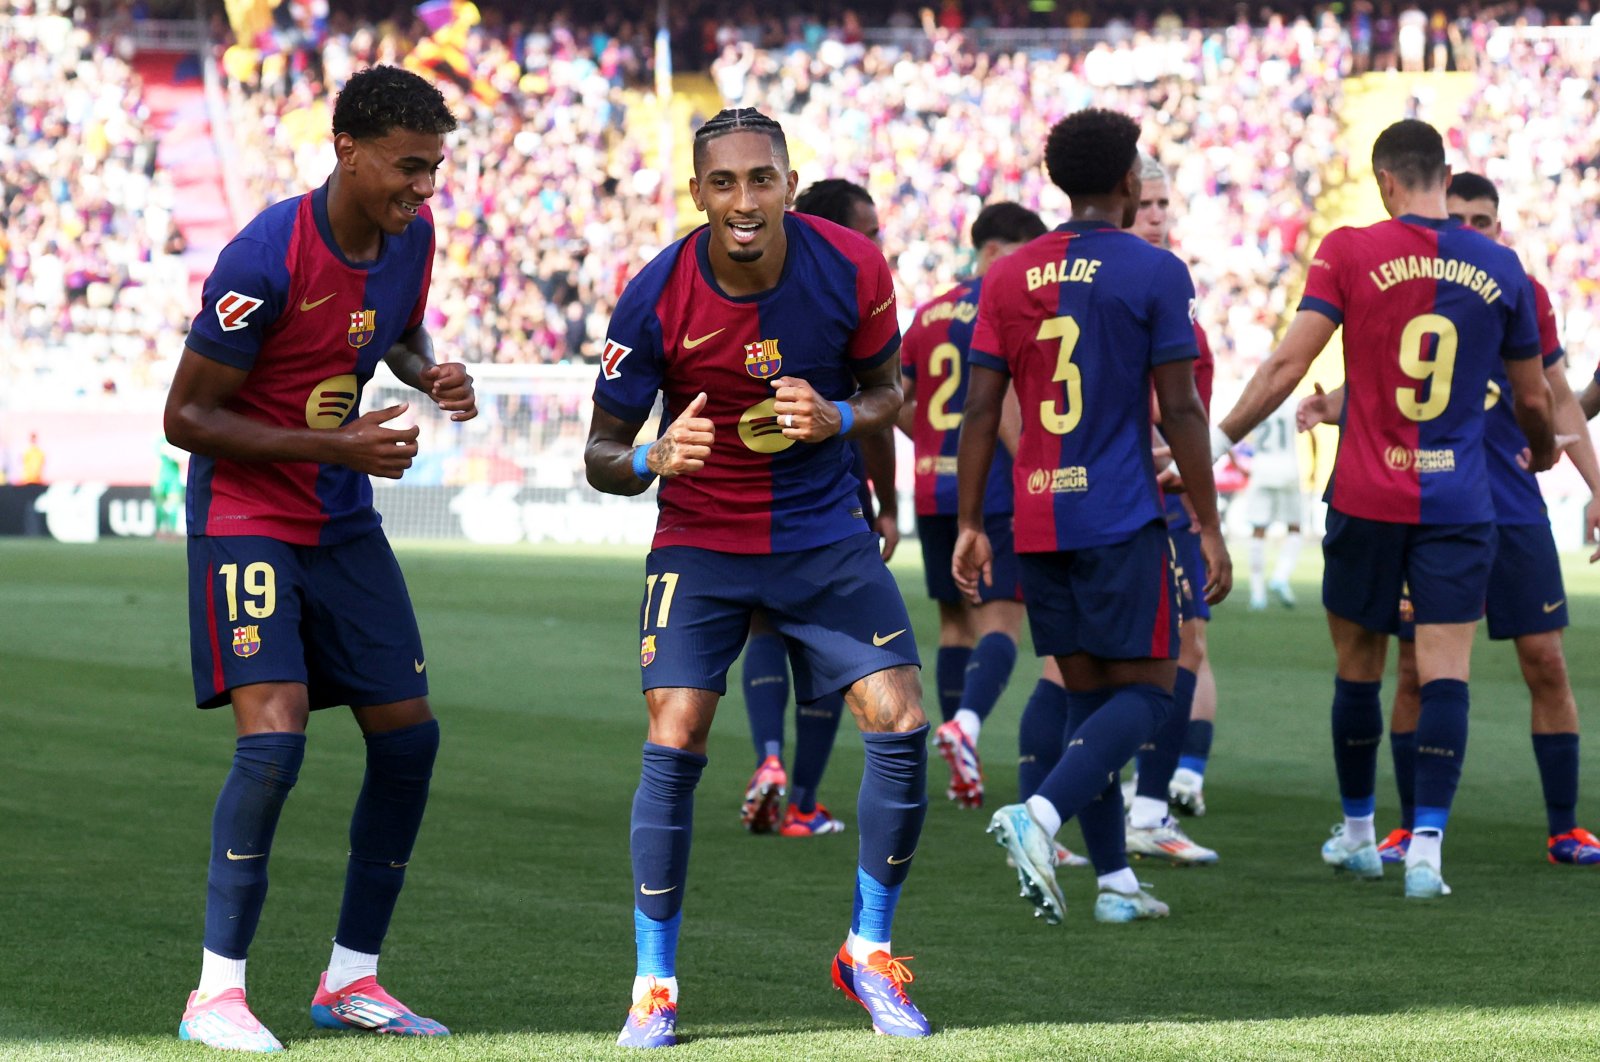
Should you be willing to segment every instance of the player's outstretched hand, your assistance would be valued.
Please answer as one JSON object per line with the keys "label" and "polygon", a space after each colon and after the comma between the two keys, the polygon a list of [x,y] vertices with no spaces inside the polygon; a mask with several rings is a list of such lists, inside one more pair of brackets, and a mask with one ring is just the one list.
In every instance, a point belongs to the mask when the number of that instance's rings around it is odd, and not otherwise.
{"label": "player's outstretched hand", "polygon": [[959,590],[974,604],[979,604],[979,579],[985,585],[992,586],[992,546],[985,532],[979,530],[961,529],[958,534],[952,555],[952,576]]}
{"label": "player's outstretched hand", "polygon": [[396,429],[384,426],[406,412],[410,404],[403,403],[372,411],[338,429],[337,434],[342,437],[344,452],[337,462],[356,471],[383,478],[399,479],[412,462],[418,450],[419,427]]}
{"label": "player's outstretched hand", "polygon": [[881,540],[881,559],[886,563],[890,561],[900,540],[897,517],[893,515],[880,513],[873,522],[873,529]]}
{"label": "player's outstretched hand", "polygon": [[1170,447],[1164,446],[1155,446],[1152,451],[1152,457],[1157,473],[1157,485],[1164,493],[1179,494],[1186,490],[1181,474],[1172,460]]}
{"label": "player's outstretched hand", "polygon": [[1337,421],[1339,411],[1335,408],[1331,399],[1324,393],[1319,383],[1315,388],[1314,394],[1305,397],[1297,404],[1295,420],[1297,431],[1304,432],[1318,425]]}
{"label": "player's outstretched hand", "polygon": [[774,410],[785,437],[796,441],[817,443],[839,433],[842,423],[840,414],[833,402],[821,397],[806,380],[797,377],[785,376],[769,381],[775,392]]}
{"label": "player's outstretched hand", "polygon": [[712,419],[700,415],[707,402],[706,392],[700,392],[690,403],[647,452],[647,465],[650,470],[664,477],[692,474],[703,468],[714,441],[714,425]]}
{"label": "player's outstretched hand", "polygon": [[473,380],[462,363],[449,362],[434,365],[422,371],[420,375],[422,382],[427,386],[429,395],[441,409],[451,412],[450,420],[457,422],[473,419],[477,414]]}
{"label": "player's outstretched hand", "polygon": [[1525,446],[1519,453],[1516,459],[1519,466],[1523,469],[1537,472],[1546,470],[1559,460],[1561,454],[1569,447],[1579,440],[1580,436],[1576,434],[1555,434],[1554,443],[1550,465],[1538,468],[1533,467],[1534,458],[1531,448]]}
{"label": "player's outstretched hand", "polygon": [[1206,568],[1208,579],[1204,589],[1205,600],[1210,605],[1215,605],[1225,599],[1231,590],[1233,581],[1231,561],[1220,529],[1216,527],[1201,528],[1201,549]]}

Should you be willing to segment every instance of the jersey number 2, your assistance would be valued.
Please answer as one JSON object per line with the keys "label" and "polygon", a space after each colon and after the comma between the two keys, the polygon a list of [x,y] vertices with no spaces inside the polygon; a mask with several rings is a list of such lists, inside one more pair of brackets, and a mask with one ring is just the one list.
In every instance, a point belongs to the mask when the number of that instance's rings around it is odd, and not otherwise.
{"label": "jersey number 2", "polygon": [[929,365],[930,375],[941,376],[941,366],[947,366],[947,373],[935,390],[928,404],[928,422],[936,431],[952,431],[960,427],[964,415],[960,412],[951,412],[947,406],[961,385],[962,362],[960,350],[955,344],[946,342],[937,345],[931,353]]}
{"label": "jersey number 2", "polygon": [[[1417,422],[1431,421],[1444,412],[1448,405],[1458,344],[1458,332],[1453,322],[1439,314],[1423,314],[1409,320],[1402,332],[1399,348],[1399,364],[1402,371],[1410,378],[1419,382],[1419,386],[1396,388],[1395,395],[1399,410],[1407,419]],[[1436,339],[1432,359],[1424,358],[1424,349],[1430,336]],[[1426,384],[1426,399],[1422,396]]]}
{"label": "jersey number 2", "polygon": [[1047,400],[1040,403],[1040,416],[1043,427],[1052,434],[1065,435],[1073,431],[1079,424],[1082,414],[1082,376],[1080,368],[1071,362],[1072,356],[1081,334],[1080,327],[1072,316],[1058,316],[1041,321],[1036,337],[1038,341],[1058,340],[1058,350],[1053,382],[1065,385],[1064,401]]}

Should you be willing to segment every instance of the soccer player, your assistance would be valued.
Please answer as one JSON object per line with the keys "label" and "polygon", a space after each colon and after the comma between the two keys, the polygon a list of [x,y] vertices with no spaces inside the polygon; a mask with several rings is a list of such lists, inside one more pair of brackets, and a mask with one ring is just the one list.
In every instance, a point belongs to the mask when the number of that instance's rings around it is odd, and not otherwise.
{"label": "soccer player", "polygon": [[[985,526],[995,553],[993,582],[979,586],[979,603],[967,604],[951,575],[951,557],[956,535],[956,454],[969,374],[968,357],[984,274],[996,260],[1046,232],[1046,226],[1035,213],[1013,202],[986,206],[973,221],[970,238],[977,257],[972,276],[917,310],[902,345],[902,383],[907,396],[900,413],[899,426],[914,441],[914,501],[928,594],[938,605],[940,626],[936,673],[942,722],[933,741],[952,772],[947,796],[961,807],[982,807],[985,785],[977,746],[982,725],[1003,692],[1016,660],[1023,609],[1012,536],[1011,460],[1020,420],[1014,397],[1007,397],[1001,430],[1003,444],[989,473],[984,508]],[[1064,718],[1054,726],[1057,746]]]}
{"label": "soccer player", "polygon": [[959,530],[952,562],[954,578],[971,600],[993,576],[993,549],[984,528],[984,496],[1008,378],[1014,382],[1022,419],[1014,466],[1015,539],[1029,621],[1038,655],[1055,657],[1069,692],[1069,732],[1064,753],[1028,801],[998,809],[989,828],[1014,864],[1025,895],[1050,924],[1060,923],[1065,904],[1054,872],[1052,842],[1064,819],[1077,816],[1100,883],[1095,918],[1115,922],[1164,916],[1168,909],[1142,889],[1126,863],[1122,795],[1114,777],[1171,713],[1180,634],[1176,578],[1151,448],[1150,390],[1152,378],[1166,435],[1192,499],[1209,573],[1208,598],[1220,601],[1231,579],[1206,449],[1206,415],[1195,386],[1194,293],[1187,270],[1175,256],[1126,231],[1140,204],[1139,126],[1124,114],[1087,108],[1053,126],[1044,149],[1049,176],[1072,200],[1070,221],[994,264],[984,280],[970,358],[972,366],[958,456]]}
{"label": "soccer player", "polygon": [[[1497,543],[1489,580],[1486,607],[1490,639],[1512,640],[1531,698],[1532,741],[1546,803],[1548,834],[1546,857],[1553,863],[1600,865],[1600,841],[1577,825],[1576,808],[1579,785],[1579,716],[1567,671],[1562,642],[1567,613],[1559,559],[1536,477],[1520,461],[1528,445],[1512,414],[1508,380],[1498,369],[1490,378],[1485,442],[1490,487],[1494,502]],[[1390,739],[1402,816],[1401,824],[1377,846],[1384,862],[1404,862],[1411,842],[1415,814],[1416,734],[1419,704],[1416,657],[1407,601],[1402,605],[1399,680],[1391,717]],[[1600,486],[1600,472],[1581,412],[1567,382],[1555,314],[1544,285],[1533,280],[1544,374],[1554,397],[1554,418],[1566,451],[1593,494]],[[1498,191],[1481,174],[1463,173],[1452,176],[1445,201],[1451,216],[1496,241],[1501,239]],[[1313,396],[1301,402],[1305,423],[1337,422],[1344,398],[1342,389],[1327,396]],[[1600,502],[1592,497],[1585,516],[1588,530],[1600,526]]]}
{"label": "soccer player", "polygon": [[[1271,413],[1251,436],[1252,450],[1246,501],[1246,513],[1252,529],[1249,559],[1251,587],[1250,609],[1262,612],[1267,607],[1269,590],[1286,609],[1294,607],[1295,599],[1289,582],[1302,544],[1301,530],[1304,507],[1296,440],[1295,413],[1287,401]],[[1286,533],[1271,580],[1266,576],[1266,535],[1275,522],[1283,525]]]}
{"label": "soccer player", "polygon": [[[866,762],[858,806],[860,842],[851,932],[832,963],[833,984],[867,1009],[878,1032],[912,1038],[928,1035],[929,1024],[905,994],[911,973],[890,947],[893,913],[917,847],[926,808],[927,724],[920,705],[917,653],[907,611],[860,508],[847,440],[891,426],[901,402],[896,355],[900,343],[892,279],[877,245],[847,228],[785,210],[797,187],[781,126],[767,116],[748,108],[721,111],[696,131],[690,193],[709,222],[662,252],[628,284],[610,323],[586,454],[588,480],[606,493],[638,495],[659,477],[661,514],[646,570],[640,662],[650,725],[630,827],[638,966],[620,1045],[650,1047],[676,1044],[676,948],[686,885],[694,790],[704,767],[708,730],[755,608],[765,611],[778,633],[795,646],[795,693],[803,703],[841,688],[864,736]],[[666,401],[660,438],[635,443],[659,391]]]}
{"label": "soccer player", "polygon": [[1213,455],[1220,457],[1286,399],[1341,323],[1347,396],[1339,450],[1329,491],[1323,595],[1337,660],[1332,716],[1334,757],[1345,819],[1321,850],[1326,864],[1368,879],[1383,876],[1373,826],[1377,748],[1382,739],[1381,682],[1389,634],[1396,632],[1401,588],[1408,585],[1414,610],[1421,706],[1416,733],[1416,829],[1406,863],[1405,896],[1420,899],[1442,896],[1441,844],[1466,749],[1470,654],[1494,556],[1495,516],[1484,463],[1484,400],[1497,359],[1504,359],[1518,423],[1529,441],[1533,470],[1549,468],[1554,454],[1550,393],[1538,363],[1539,340],[1533,290],[1514,253],[1449,218],[1445,197],[1449,172],[1440,135],[1424,122],[1407,118],[1384,129],[1372,148],[1372,167],[1389,220],[1363,228],[1339,228],[1324,239],[1311,262],[1302,304],[1280,344],[1247,385],[1236,406],[1213,432]]}
{"label": "soccer player", "polygon": [[[1164,503],[1169,536],[1178,566],[1181,605],[1180,651],[1173,689],[1174,710],[1138,754],[1128,807],[1127,849],[1130,854],[1185,865],[1215,864],[1218,853],[1191,840],[1172,818],[1169,807],[1181,755],[1189,735],[1193,715],[1202,687],[1207,697],[1202,707],[1209,753],[1209,734],[1215,718],[1216,686],[1207,654],[1206,633],[1211,613],[1203,595],[1198,592],[1207,580],[1204,559],[1188,505],[1181,494],[1166,494]],[[1153,158],[1141,152],[1141,197],[1131,231],[1154,246],[1169,250],[1171,220],[1169,182],[1165,169]],[[1198,394],[1208,415],[1216,364],[1205,331],[1195,319],[1194,330],[1198,355],[1192,365]],[[1205,814],[1200,775],[1194,777],[1179,792],[1182,807],[1193,814]]]}
{"label": "soccer player", "polygon": [[167,400],[164,429],[172,443],[192,453],[187,496],[191,643],[197,705],[206,709],[231,703],[238,735],[232,767],[214,807],[201,979],[183,1015],[178,1035],[224,1049],[271,1052],[282,1047],[251,1013],[245,998],[246,957],[264,904],[273,833],[302,763],[311,711],[348,703],[366,741],[366,773],[351,821],[345,890],[331,957],[312,998],[311,1017],[319,1026],[407,1035],[445,1035],[448,1029],[395,1000],[376,980],[378,959],[423,816],[440,732],[427,700],[426,659],[403,579],[373,506],[369,474],[398,480],[416,453],[418,430],[388,426],[407,409],[404,403],[358,416],[359,399],[379,360],[461,422],[477,413],[472,382],[461,364],[437,364],[423,320],[434,252],[434,225],[428,208],[454,119],[437,89],[414,73],[380,65],[351,76],[332,109],[335,168],[323,187],[267,208],[224,248],[207,283]]}
{"label": "soccer player", "polygon": [[[790,686],[787,647],[763,612],[756,611],[743,658],[742,682],[758,768],[747,786],[740,819],[752,833],[765,833],[777,824],[780,836],[802,838],[843,832],[846,825],[816,798],[843,712],[843,691],[832,692],[813,702],[797,704],[792,790],[782,762],[784,716]],[[850,442],[862,509],[882,541],[882,557],[887,563],[899,539],[893,439],[889,431]],[[877,210],[866,188],[844,179],[826,179],[809,186],[795,198],[793,209],[850,228],[879,243],[880,225]],[[790,797],[779,821],[778,803],[787,791]],[[876,515],[868,479],[879,497]]]}

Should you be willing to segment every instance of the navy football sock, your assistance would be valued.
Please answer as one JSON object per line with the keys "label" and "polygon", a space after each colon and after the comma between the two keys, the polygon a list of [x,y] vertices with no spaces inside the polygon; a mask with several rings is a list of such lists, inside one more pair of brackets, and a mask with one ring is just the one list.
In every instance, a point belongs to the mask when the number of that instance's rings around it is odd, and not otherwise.
{"label": "navy football sock", "polygon": [[1575,812],[1579,787],[1579,735],[1575,733],[1533,734],[1532,740],[1541,778],[1547,812],[1549,836],[1557,836],[1568,832],[1577,827]]}
{"label": "navy football sock", "polygon": [[1191,718],[1186,729],[1184,741],[1179,761],[1179,767],[1203,776],[1206,770],[1214,735],[1214,722],[1209,720]]}
{"label": "navy football sock", "polygon": [[1178,667],[1173,692],[1173,709],[1166,720],[1138,756],[1138,782],[1136,795],[1166,803],[1172,776],[1178,765],[1178,759],[1190,719],[1197,678],[1196,673],[1186,668]]}
{"label": "navy football sock", "polygon": [[815,811],[818,787],[830,757],[844,709],[843,691],[824,696],[812,702],[798,704],[796,711],[796,737],[792,768],[790,772],[790,803],[801,813],[809,815]]}
{"label": "navy football sock", "polygon": [[1344,814],[1351,819],[1374,815],[1375,808],[1377,749],[1383,738],[1384,725],[1380,700],[1381,682],[1356,682],[1336,677],[1331,716],[1334,760]]}
{"label": "navy football sock", "polygon": [[1401,828],[1409,831],[1414,828],[1415,808],[1416,735],[1414,731],[1408,732],[1390,732],[1390,743],[1401,812]]}
{"label": "navy football sock", "polygon": [[221,789],[214,809],[204,937],[204,949],[229,959],[245,959],[256,929],[268,889],[268,859],[281,809],[296,782],[307,742],[304,733],[272,732],[238,737],[231,769]]}
{"label": "navy football sock", "polygon": [[672,920],[682,908],[691,845],[694,792],[707,761],[705,756],[647,742],[643,748],[640,782],[632,805],[630,847],[634,876],[636,909],[657,923]]}
{"label": "navy football sock", "polygon": [[1021,715],[1018,737],[1019,750],[1018,773],[1019,802],[1025,802],[1037,789],[1039,784],[1060,758],[1067,721],[1069,696],[1061,686],[1042,678],[1037,683]]}
{"label": "navy football sock", "polygon": [[973,650],[965,671],[963,692],[959,708],[973,711],[982,721],[988,717],[1007,685],[1017,658],[1017,644],[1009,635],[999,632],[992,632],[981,639]]}
{"label": "navy football sock", "polygon": [[926,790],[927,724],[907,733],[861,733],[867,755],[858,799],[859,843],[859,866],[884,886],[899,886],[905,879],[918,844],[928,803]]}
{"label": "navy football sock", "polygon": [[1115,778],[1137,750],[1164,721],[1172,708],[1172,693],[1149,684],[1132,684],[1108,688],[1105,703],[1070,732],[1062,758],[1041,784],[1036,795],[1050,801],[1063,821],[1080,814]]}
{"label": "navy football sock", "polygon": [[386,732],[365,735],[367,762],[364,782],[351,819],[346,883],[335,940],[342,947],[367,954],[379,954],[398,898],[427,803],[431,773],[440,741],[438,721],[430,721]]}
{"label": "navy football sock", "polygon": [[1452,679],[1437,679],[1420,686],[1421,708],[1416,734],[1415,828],[1444,831],[1459,780],[1467,746],[1469,705],[1468,683]]}
{"label": "navy football sock", "polygon": [[743,657],[742,682],[748,718],[758,766],[769,755],[782,755],[784,736],[784,714],[788,704],[790,685],[786,644],[781,636],[774,634],[759,634],[748,637]]}
{"label": "navy football sock", "polygon": [[[1084,838],[1085,851],[1094,866],[1097,876],[1112,873],[1127,866],[1124,803],[1120,784],[1114,777],[1105,788],[1078,812],[1077,819]],[[1104,688],[1092,691],[1068,694],[1068,724],[1063,734],[1064,744],[1096,712],[1105,706],[1116,688]]]}
{"label": "navy football sock", "polygon": [[941,646],[937,649],[935,672],[938,699],[942,721],[949,722],[961,706],[961,700],[965,691],[965,675],[973,649],[963,646]]}

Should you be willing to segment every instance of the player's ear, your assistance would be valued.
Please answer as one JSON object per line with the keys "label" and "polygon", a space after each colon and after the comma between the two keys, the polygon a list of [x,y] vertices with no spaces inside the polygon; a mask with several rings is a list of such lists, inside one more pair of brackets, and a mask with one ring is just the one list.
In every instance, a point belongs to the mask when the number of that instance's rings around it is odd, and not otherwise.
{"label": "player's ear", "polygon": [[347,132],[336,133],[334,140],[334,145],[337,161],[342,168],[348,169],[353,168],[357,145],[355,138]]}
{"label": "player's ear", "polygon": [[786,181],[786,192],[784,202],[785,209],[793,208],[797,196],[798,178],[798,174],[796,170],[790,169],[788,173]]}
{"label": "player's ear", "polygon": [[707,207],[701,195],[701,188],[699,178],[696,176],[690,178],[689,185],[689,189],[692,201],[698,210],[703,213],[707,212]]}

